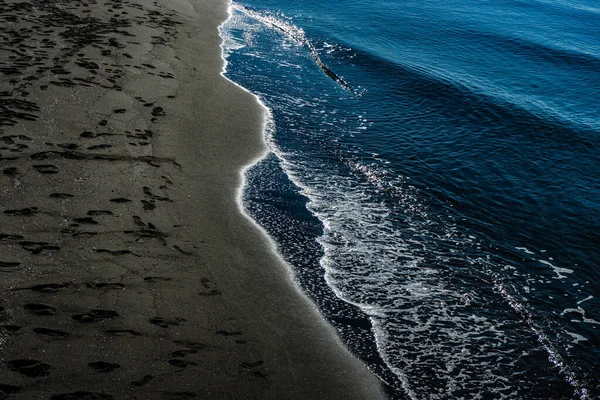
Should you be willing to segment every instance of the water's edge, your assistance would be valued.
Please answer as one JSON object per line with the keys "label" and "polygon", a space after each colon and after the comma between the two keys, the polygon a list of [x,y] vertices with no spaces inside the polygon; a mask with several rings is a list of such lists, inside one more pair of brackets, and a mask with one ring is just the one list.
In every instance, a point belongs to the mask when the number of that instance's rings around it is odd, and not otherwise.
{"label": "water's edge", "polygon": [[[241,183],[238,188],[236,199],[240,212],[250,220],[264,235],[273,251],[288,270],[289,276],[299,293],[315,306],[315,312],[333,328],[341,345],[364,364],[378,379],[387,397],[392,400],[398,399],[393,388],[399,384],[396,376],[387,366],[379,354],[376,339],[372,331],[373,323],[366,313],[362,312],[357,305],[353,305],[336,296],[333,290],[326,282],[325,273],[321,263],[324,257],[324,252],[318,236],[314,236],[307,242],[314,257],[311,264],[314,269],[308,273],[298,270],[291,259],[285,255],[281,247],[274,238],[274,233],[259,223],[259,219],[248,206],[248,195],[254,190],[260,190],[256,182],[257,172],[266,166],[272,166],[274,162],[290,184],[291,193],[302,205],[305,216],[317,223],[321,232],[324,224],[305,207],[310,200],[301,193],[300,183],[294,180],[282,167],[283,160],[271,146],[268,139],[269,131],[275,129],[275,123],[270,109],[259,96],[230,78],[227,73],[228,62],[225,54],[222,30],[237,8],[231,1],[227,9],[228,17],[218,26],[222,42],[221,46],[223,63],[221,75],[226,79],[253,96],[263,110],[262,130],[265,152],[253,160],[240,171]],[[319,67],[332,79],[346,89],[351,89],[341,78],[337,76],[321,61]],[[319,296],[307,289],[308,286],[320,286]],[[331,312],[335,309],[344,310],[341,314],[351,314],[350,318]],[[315,62],[320,63],[317,55]],[[324,307],[327,303],[331,307]]]}

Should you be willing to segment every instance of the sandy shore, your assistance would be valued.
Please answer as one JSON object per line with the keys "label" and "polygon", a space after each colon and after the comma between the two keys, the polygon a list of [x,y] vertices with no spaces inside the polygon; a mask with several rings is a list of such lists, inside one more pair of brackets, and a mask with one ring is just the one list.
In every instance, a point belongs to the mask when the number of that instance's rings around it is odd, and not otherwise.
{"label": "sandy shore", "polygon": [[0,171],[0,289],[1,398],[52,399],[373,399],[382,398],[378,381],[339,344],[337,337],[293,284],[287,267],[278,258],[264,234],[242,213],[236,198],[241,182],[241,169],[266,151],[261,132],[263,112],[255,98],[219,75],[222,65],[217,26],[228,16],[223,0],[87,0],[23,1],[5,0],[0,3]]}

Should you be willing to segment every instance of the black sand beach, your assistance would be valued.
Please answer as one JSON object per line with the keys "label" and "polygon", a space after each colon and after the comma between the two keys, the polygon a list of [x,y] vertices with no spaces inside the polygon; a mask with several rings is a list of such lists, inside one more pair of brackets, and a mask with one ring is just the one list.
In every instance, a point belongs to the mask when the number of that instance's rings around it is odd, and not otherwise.
{"label": "black sand beach", "polygon": [[0,3],[0,180],[0,268],[2,297],[0,307],[0,398],[41,399],[373,399],[382,397],[378,381],[340,345],[335,334],[294,286],[288,269],[273,250],[271,242],[241,210],[237,197],[242,180],[241,169],[266,152],[262,138],[263,110],[254,97],[221,76],[222,63],[217,25],[227,18],[226,4],[222,0],[192,1],[91,0],[21,1],[5,0]]}

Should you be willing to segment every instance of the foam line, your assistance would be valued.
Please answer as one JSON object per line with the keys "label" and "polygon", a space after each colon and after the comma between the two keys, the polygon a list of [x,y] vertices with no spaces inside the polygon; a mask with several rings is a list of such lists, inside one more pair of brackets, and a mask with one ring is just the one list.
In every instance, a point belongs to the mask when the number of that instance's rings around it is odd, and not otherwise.
{"label": "foam line", "polygon": [[295,42],[308,48],[312,57],[319,68],[329,77],[336,82],[343,88],[349,91],[354,92],[353,88],[341,77],[329,68],[321,59],[317,50],[311,42],[307,39],[305,34],[302,29],[273,17],[260,14],[260,13],[243,6],[236,3],[232,3],[232,7],[254,19],[255,19],[283,33]]}

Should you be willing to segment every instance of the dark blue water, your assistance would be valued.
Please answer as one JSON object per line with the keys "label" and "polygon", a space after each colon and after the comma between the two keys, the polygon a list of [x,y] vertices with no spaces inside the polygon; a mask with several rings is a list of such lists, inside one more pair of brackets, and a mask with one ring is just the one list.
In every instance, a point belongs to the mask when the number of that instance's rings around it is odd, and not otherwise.
{"label": "dark blue water", "polygon": [[274,236],[284,257],[293,266],[299,285],[311,296],[353,352],[382,379],[393,399],[600,399],[600,85],[600,6],[591,0],[413,1],[247,0],[233,5],[232,18],[222,27],[228,77],[258,95],[269,109],[269,125],[265,135],[273,153],[249,171],[244,201],[249,213]]}

